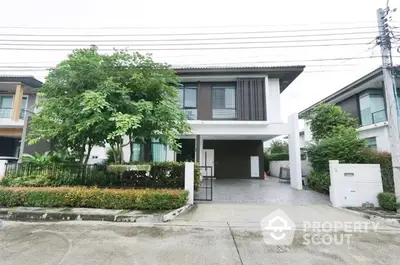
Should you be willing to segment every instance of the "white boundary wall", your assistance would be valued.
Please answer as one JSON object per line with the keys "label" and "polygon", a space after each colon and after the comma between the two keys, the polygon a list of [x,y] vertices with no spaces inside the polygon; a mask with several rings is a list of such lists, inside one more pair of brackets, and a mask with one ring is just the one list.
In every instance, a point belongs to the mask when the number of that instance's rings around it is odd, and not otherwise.
{"label": "white boundary wall", "polygon": [[363,203],[372,203],[375,207],[379,206],[377,195],[383,191],[380,166],[379,164],[339,164],[339,161],[335,160],[329,161],[331,186],[330,187],[330,197],[333,207],[361,207]]}
{"label": "white boundary wall", "polygon": [[[283,161],[270,161],[269,163],[269,167],[270,175],[276,177],[278,177],[280,172],[280,168],[282,167],[286,167],[290,168],[288,159]],[[302,176],[309,176],[309,175],[311,171],[311,166],[308,160],[301,160],[301,166]]]}

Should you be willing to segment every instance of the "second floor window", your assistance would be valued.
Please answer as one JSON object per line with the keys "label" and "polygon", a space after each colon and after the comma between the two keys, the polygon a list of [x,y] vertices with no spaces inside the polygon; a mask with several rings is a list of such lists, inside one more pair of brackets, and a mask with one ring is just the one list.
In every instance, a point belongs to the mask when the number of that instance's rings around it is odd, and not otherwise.
{"label": "second floor window", "polygon": [[385,107],[384,98],[381,92],[377,91],[371,91],[361,95],[359,99],[360,109],[361,125],[363,126],[377,123],[381,122],[386,121],[386,112]]}
{"label": "second floor window", "polygon": [[188,120],[196,120],[197,118],[197,86],[193,85],[184,85],[179,88],[180,107],[186,112]]}
{"label": "second floor window", "polygon": [[212,89],[212,119],[237,119],[236,110],[236,91],[235,87],[231,86],[214,86]]}

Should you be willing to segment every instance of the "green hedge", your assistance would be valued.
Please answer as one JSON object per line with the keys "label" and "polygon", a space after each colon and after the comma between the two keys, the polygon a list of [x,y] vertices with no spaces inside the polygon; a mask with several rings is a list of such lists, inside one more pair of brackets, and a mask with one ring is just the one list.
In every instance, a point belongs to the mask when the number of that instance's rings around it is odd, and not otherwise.
{"label": "green hedge", "polygon": [[[0,184],[4,186],[16,186],[39,187],[51,186],[55,187],[62,186],[84,186],[89,187],[93,186],[106,187],[122,187],[145,188],[168,188],[179,189],[184,188],[184,173],[185,167],[183,162],[155,162],[150,164],[150,172],[142,171],[131,171],[132,165],[112,165],[108,166],[100,165],[75,165],[57,164],[43,165],[24,163],[15,165],[14,167],[10,166],[7,170],[6,175]],[[200,169],[195,166],[195,189],[198,190],[200,183]]]}
{"label": "green hedge", "polygon": [[10,207],[20,206],[33,207],[79,207],[96,208],[119,209],[156,210],[166,210],[178,208],[183,206],[187,203],[188,192],[184,190],[168,190],[162,189],[158,190],[144,189],[140,190],[128,189],[106,189],[92,188],[70,187],[45,187],[41,188],[27,187],[21,187],[17,188],[11,187],[0,187],[0,205]]}
{"label": "green hedge", "polygon": [[287,153],[274,153],[266,155],[268,156],[268,160],[271,161],[284,161],[289,160],[289,154]]}
{"label": "green hedge", "polygon": [[394,193],[394,180],[393,175],[392,158],[390,153],[388,152],[376,152],[366,149],[363,154],[364,158],[364,163],[377,164],[379,164],[381,168],[381,174],[383,189],[384,192],[389,192]]}
{"label": "green hedge", "polygon": [[394,193],[387,192],[383,192],[378,194],[378,200],[380,207],[386,210],[391,211],[395,211],[399,208],[400,204],[396,202],[396,197]]}
{"label": "green hedge", "polygon": [[316,191],[327,194],[329,193],[330,179],[330,177],[329,172],[320,172],[312,171],[309,176],[308,179],[308,184],[310,188]]}

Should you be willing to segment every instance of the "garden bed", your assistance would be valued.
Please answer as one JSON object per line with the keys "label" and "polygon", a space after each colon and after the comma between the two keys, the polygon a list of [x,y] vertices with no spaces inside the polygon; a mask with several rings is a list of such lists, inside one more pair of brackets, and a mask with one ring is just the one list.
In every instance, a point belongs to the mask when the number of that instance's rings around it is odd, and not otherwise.
{"label": "garden bed", "polygon": [[93,208],[116,209],[147,210],[167,210],[179,208],[186,204],[188,196],[188,192],[184,190],[164,189],[108,189],[75,187],[0,187],[0,205],[8,207],[22,206],[31,207],[78,207]]}

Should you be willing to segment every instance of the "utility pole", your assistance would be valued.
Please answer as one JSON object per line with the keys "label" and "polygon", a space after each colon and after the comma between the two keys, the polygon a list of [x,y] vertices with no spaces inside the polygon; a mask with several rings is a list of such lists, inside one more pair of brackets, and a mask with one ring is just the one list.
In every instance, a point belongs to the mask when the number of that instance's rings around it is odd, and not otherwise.
{"label": "utility pole", "polygon": [[377,10],[377,15],[379,34],[379,43],[381,50],[384,87],[387,110],[389,133],[389,137],[392,156],[393,174],[396,198],[400,199],[400,140],[399,121],[399,117],[396,94],[396,87],[392,73],[391,42],[388,25],[387,14],[389,10],[388,6],[385,10],[381,8]]}

